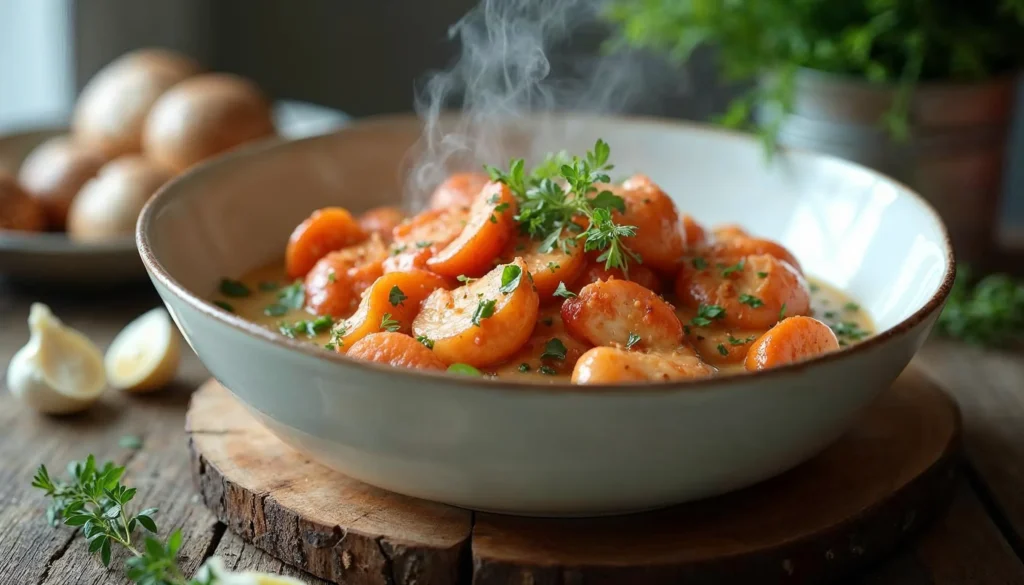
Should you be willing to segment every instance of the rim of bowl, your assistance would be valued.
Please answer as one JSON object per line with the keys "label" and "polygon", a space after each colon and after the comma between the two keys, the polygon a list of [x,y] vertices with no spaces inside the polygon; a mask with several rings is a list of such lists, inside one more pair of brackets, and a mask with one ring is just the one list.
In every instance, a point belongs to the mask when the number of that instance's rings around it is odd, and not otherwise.
{"label": "rim of bowl", "polygon": [[[835,156],[787,146],[783,151],[798,153],[852,167],[900,187],[917,202],[939,227],[943,237],[946,265],[942,281],[927,302],[902,321],[858,343],[811,359],[757,372],[746,372],[717,377],[662,382],[658,381],[617,384],[576,385],[569,382],[539,383],[504,380],[500,378],[457,375],[448,372],[405,368],[350,358],[345,354],[328,351],[310,343],[286,337],[223,309],[186,288],[172,276],[156,258],[150,245],[149,231],[158,210],[174,197],[177,184],[207,169],[274,149],[290,142],[313,141],[323,135],[289,141],[272,141],[233,151],[200,164],[170,180],[145,204],[137,222],[136,243],[144,265],[153,278],[197,311],[227,326],[282,348],[300,352],[314,358],[416,381],[425,377],[458,386],[546,393],[595,393],[648,392],[653,393],[707,391],[744,383],[754,379],[780,378],[857,354],[878,346],[918,325],[942,307],[951,290],[956,272],[955,256],[949,232],[936,210],[918,193],[905,184],[865,166]],[[593,118],[608,119],[635,124],[682,127],[692,131],[709,133],[749,143],[757,139],[744,133],[689,121],[635,115],[594,115],[570,112],[554,112],[580,119]],[[414,114],[383,114],[361,118],[330,134],[358,128],[385,127],[421,122]]]}

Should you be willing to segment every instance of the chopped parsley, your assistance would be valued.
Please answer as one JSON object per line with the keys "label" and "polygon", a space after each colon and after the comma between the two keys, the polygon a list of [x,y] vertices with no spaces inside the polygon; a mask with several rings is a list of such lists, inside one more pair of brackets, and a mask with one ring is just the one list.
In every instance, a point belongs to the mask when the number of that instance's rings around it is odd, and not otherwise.
{"label": "chopped parsley", "polygon": [[403,303],[403,302],[409,298],[402,291],[399,286],[395,285],[389,290],[389,302],[392,306],[396,307]]}
{"label": "chopped parsley", "polygon": [[393,332],[397,332],[401,327],[400,323],[396,320],[392,319],[392,314],[386,312],[382,317],[380,325],[380,330],[384,331]]}
{"label": "chopped parsley", "polygon": [[567,348],[561,340],[557,338],[551,338],[545,345],[544,350],[540,357],[542,359],[547,359],[564,360],[567,352]]}
{"label": "chopped parsley", "polygon": [[765,277],[766,279],[769,274],[770,273],[763,271],[758,271],[756,274],[758,278],[764,279]]}
{"label": "chopped parsley", "polygon": [[422,248],[426,248],[432,245],[434,243],[431,241],[419,241],[415,243],[416,247],[422,249]]}
{"label": "chopped parsley", "polygon": [[713,319],[722,319],[725,315],[725,309],[718,305],[709,305],[701,303],[698,307],[697,315],[691,319],[691,324],[700,327],[705,327],[711,324]]}
{"label": "chopped parsley", "polygon": [[518,367],[518,371],[521,372],[525,373],[530,371],[531,369],[530,365],[527,363],[521,363]]}
{"label": "chopped parsley", "polygon": [[545,365],[543,365],[538,368],[538,370],[541,374],[550,375],[556,375],[557,371],[552,367]]}
{"label": "chopped parsley", "polygon": [[722,268],[721,273],[722,277],[728,277],[733,274],[740,272],[744,269],[745,263],[745,258],[739,260],[736,264],[731,266],[727,266],[719,265],[720,268]]}
{"label": "chopped parsley", "polygon": [[752,308],[758,308],[764,305],[763,301],[759,298],[755,296],[747,294],[742,294],[738,296],[740,302],[749,306]]}
{"label": "chopped parsley", "polygon": [[826,319],[834,319],[838,318],[838,314],[834,311],[825,311],[822,316]]}
{"label": "chopped parsley", "polygon": [[787,304],[783,303],[780,309],[779,315],[779,319],[780,321],[784,319],[785,318],[786,310],[786,305]]}
{"label": "chopped parsley", "polygon": [[265,308],[263,312],[265,316],[279,317],[284,316],[290,310],[286,306],[280,303],[273,303]]}
{"label": "chopped parsley", "polygon": [[852,302],[849,302],[844,305],[844,310],[850,312],[856,312],[860,310],[860,306],[856,303]]}
{"label": "chopped parsley", "polygon": [[746,338],[742,339],[734,337],[731,333],[728,336],[727,340],[730,345],[738,346],[753,342],[756,338],[756,335],[751,335]]}
{"label": "chopped parsley", "polygon": [[419,335],[414,339],[429,349],[434,349],[434,341],[425,335]]}
{"label": "chopped parsley", "polygon": [[522,274],[521,268],[515,264],[508,264],[502,269],[501,278],[501,285],[498,290],[504,294],[509,294],[515,291],[520,285]]}
{"label": "chopped parsley", "polygon": [[707,261],[702,257],[694,257],[691,261],[693,268],[697,270],[705,270],[708,265]]}
{"label": "chopped parsley", "polygon": [[729,351],[725,346],[725,345],[721,343],[717,345],[717,349],[721,356],[727,356],[729,355]]}
{"label": "chopped parsley", "polygon": [[496,301],[492,299],[480,300],[471,317],[472,324],[479,327],[482,320],[492,317],[495,311]]}
{"label": "chopped parsley", "polygon": [[541,318],[541,323],[549,327],[553,325],[553,318],[549,316],[542,319]]}
{"label": "chopped parsley", "polygon": [[505,202],[495,206],[494,211],[498,213],[501,213],[505,211],[510,207],[509,203]]}
{"label": "chopped parsley", "polygon": [[328,273],[327,278],[327,282],[331,284],[335,283],[336,281],[336,273],[334,269],[332,267]]}
{"label": "chopped parsley", "polygon": [[304,285],[301,279],[298,279],[291,284],[285,287],[278,292],[278,303],[290,309],[297,310],[302,308],[305,302],[305,290]]}
{"label": "chopped parsley", "polygon": [[234,309],[233,306],[225,301],[219,300],[214,300],[213,304],[230,313],[234,313]]}
{"label": "chopped parsley", "polygon": [[333,318],[329,315],[324,315],[311,320],[300,320],[292,323],[284,322],[279,323],[279,332],[288,337],[294,338],[300,335],[304,335],[308,337],[313,337],[320,333],[330,330],[334,324]]}
{"label": "chopped parsley", "polygon": [[578,296],[571,291],[567,289],[564,282],[560,281],[557,287],[553,293],[553,296],[564,298],[570,298]]}
{"label": "chopped parsley", "polygon": [[820,290],[820,286],[814,283],[809,283],[809,288],[810,292],[814,293],[819,291]]}
{"label": "chopped parsley", "polygon": [[468,284],[477,280],[479,280],[475,278],[471,278],[463,274],[456,277],[457,281],[462,282],[460,283]]}
{"label": "chopped parsley", "polygon": [[238,298],[250,296],[251,291],[247,285],[237,280],[229,279],[225,278],[220,281],[219,290],[222,294],[228,297]]}
{"label": "chopped parsley", "polygon": [[554,274],[560,267],[560,265],[552,261],[547,262],[547,268],[548,268],[550,272]]}
{"label": "chopped parsley", "polygon": [[626,349],[632,349],[635,345],[641,341],[641,337],[637,334],[633,332],[629,332],[629,333],[626,345]]}
{"label": "chopped parsley", "polygon": [[392,256],[396,256],[402,253],[407,249],[407,245],[406,244],[403,244],[396,246],[391,250],[391,254]]}
{"label": "chopped parsley", "polygon": [[337,347],[345,345],[342,339],[347,333],[347,325],[345,321],[341,321],[336,326],[332,327],[329,342],[324,347],[329,350],[335,350]]}
{"label": "chopped parsley", "polygon": [[870,334],[867,331],[862,329],[854,322],[841,322],[831,326],[832,329],[837,336],[852,341],[858,341]]}

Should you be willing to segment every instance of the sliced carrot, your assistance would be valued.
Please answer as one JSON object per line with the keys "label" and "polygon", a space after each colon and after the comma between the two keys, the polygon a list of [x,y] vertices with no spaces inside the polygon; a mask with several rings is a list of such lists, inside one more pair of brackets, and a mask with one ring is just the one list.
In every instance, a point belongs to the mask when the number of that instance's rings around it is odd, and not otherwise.
{"label": "sliced carrot", "polygon": [[551,296],[563,281],[569,287],[576,279],[585,265],[583,245],[575,240],[572,232],[565,230],[562,235],[566,242],[565,246],[557,245],[547,252],[542,252],[541,248],[544,242],[524,235],[514,238],[507,246],[500,258],[507,263],[517,256],[522,257],[528,268],[542,303],[551,302],[561,302],[561,298]]}
{"label": "sliced carrot", "polygon": [[[483,277],[452,291],[436,290],[423,302],[420,314],[413,320],[413,335],[426,337],[433,342],[435,353],[446,363],[464,363],[477,367],[490,366],[501,362],[518,351],[529,338],[537,321],[539,302],[538,296],[529,280],[525,263],[518,257],[513,263],[496,267]],[[514,275],[515,279],[507,280]]]}
{"label": "sliced carrot", "polygon": [[793,316],[781,321],[756,340],[746,354],[745,366],[748,371],[763,370],[810,359],[826,353],[838,350],[840,346],[835,334],[828,325],[810,317],[804,316]]}
{"label": "sliced carrot", "polygon": [[349,357],[362,360],[387,364],[392,366],[431,370],[445,370],[446,366],[432,351],[408,335],[390,332],[379,332],[370,334],[354,343],[347,353]]}
{"label": "sliced carrot", "polygon": [[605,263],[596,260],[600,253],[593,251],[585,254],[585,265],[571,290],[578,293],[582,287],[594,282],[613,279],[633,281],[656,293],[662,293],[664,288],[661,278],[650,269],[642,264],[630,263],[628,278],[620,268],[606,268]]}
{"label": "sliced carrot", "polygon": [[612,214],[617,223],[636,226],[636,236],[623,239],[626,246],[641,256],[644,265],[656,271],[673,274],[684,252],[684,241],[680,233],[678,212],[672,199],[647,177],[642,175],[637,175],[624,182],[618,191],[625,201],[626,211],[623,215],[617,211]]}
{"label": "sliced carrot", "polygon": [[566,300],[562,305],[561,314],[567,330],[575,338],[593,345],[615,345],[638,349],[674,349],[682,344],[683,329],[673,307],[656,294],[634,282],[622,280],[597,281],[582,288],[578,296]]}
{"label": "sliced carrot", "polygon": [[469,212],[468,206],[426,211],[406,220],[394,228],[392,233],[391,256],[385,263],[384,268],[385,272],[398,272],[416,269],[426,269],[427,260],[444,248],[458,236],[466,225]]}
{"label": "sliced carrot", "polygon": [[286,269],[290,278],[299,278],[305,276],[319,260],[329,253],[365,241],[367,235],[348,211],[341,208],[324,208],[313,212],[311,216],[298,225],[292,233],[286,248]]}
{"label": "sliced carrot", "polygon": [[715,241],[726,241],[737,238],[747,238],[752,236],[742,227],[736,224],[724,224],[715,227],[713,230],[713,234]]}
{"label": "sliced carrot", "polygon": [[575,365],[572,376],[572,382],[578,384],[610,384],[634,382],[670,381],[710,377],[715,374],[715,369],[705,363],[689,348],[680,348],[674,351],[650,353],[624,350],[616,347],[595,347],[582,355]]}
{"label": "sliced carrot", "polygon": [[385,274],[376,279],[364,293],[356,312],[345,321],[343,328],[345,332],[340,338],[337,351],[343,351],[360,339],[383,329],[410,333],[413,320],[420,310],[420,306],[424,299],[437,288],[449,288],[448,280],[434,273],[422,270],[406,272],[394,272]]}
{"label": "sliced carrot", "polygon": [[376,233],[386,240],[390,240],[395,227],[404,221],[405,217],[404,211],[397,207],[389,206],[383,206],[370,209],[359,216],[358,221],[361,228],[367,233]]}
{"label": "sliced carrot", "polygon": [[429,209],[444,209],[455,207],[470,206],[484,187],[489,181],[488,176],[482,173],[458,173],[452,175],[437,187],[430,197]]}
{"label": "sliced carrot", "polygon": [[[749,348],[765,331],[730,329],[725,329],[714,327],[699,327],[691,325],[685,325],[686,341],[691,344],[705,362],[715,365],[741,364],[746,357]],[[692,317],[692,313],[684,322],[688,323]]]}
{"label": "sliced carrot", "polygon": [[747,256],[767,254],[787,263],[802,274],[802,269],[796,257],[787,249],[778,243],[765,239],[742,236],[734,236],[725,240],[719,241],[703,249],[699,254],[710,262],[715,263],[733,264],[742,258]]}
{"label": "sliced carrot", "polygon": [[437,273],[454,278],[460,275],[471,277],[481,276],[493,267],[495,258],[501,253],[504,247],[513,236],[516,227],[514,217],[517,211],[516,201],[508,187],[500,183],[489,183],[479,194],[471,209],[466,225],[455,239],[427,261],[427,267]]}
{"label": "sliced carrot", "polygon": [[327,254],[317,262],[313,269],[308,272],[305,279],[306,309],[319,315],[330,315],[337,318],[344,318],[353,313],[356,309],[361,293],[383,273],[382,263],[387,256],[387,250],[380,237],[374,234],[366,242]]}

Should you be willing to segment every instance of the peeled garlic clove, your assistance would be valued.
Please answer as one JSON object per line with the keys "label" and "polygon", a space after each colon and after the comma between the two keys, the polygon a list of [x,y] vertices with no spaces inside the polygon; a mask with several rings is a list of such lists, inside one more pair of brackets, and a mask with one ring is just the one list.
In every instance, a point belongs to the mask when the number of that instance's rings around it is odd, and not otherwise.
{"label": "peeled garlic clove", "polygon": [[31,307],[28,321],[31,334],[29,342],[14,355],[7,369],[7,385],[12,394],[37,411],[52,414],[64,414],[84,410],[99,398],[106,385],[102,354],[96,346],[81,333],[63,324],[45,304],[35,303]]}
{"label": "peeled garlic clove", "polygon": [[135,392],[144,392],[156,390],[168,384],[175,376],[180,360],[180,340],[168,313],[162,308],[156,308],[145,313],[127,325],[115,338],[106,353],[104,360],[107,378],[111,386],[118,389]]}

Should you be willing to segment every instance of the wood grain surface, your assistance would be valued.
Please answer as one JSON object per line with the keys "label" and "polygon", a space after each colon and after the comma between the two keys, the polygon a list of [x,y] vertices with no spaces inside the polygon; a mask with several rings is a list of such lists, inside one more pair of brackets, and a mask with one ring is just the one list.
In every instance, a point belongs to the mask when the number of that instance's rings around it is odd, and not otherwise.
{"label": "wood grain surface", "polygon": [[[233,534],[205,508],[191,480],[184,419],[190,392],[210,376],[194,355],[186,353],[175,385],[160,394],[137,397],[111,393],[92,411],[69,417],[44,417],[27,410],[4,389],[0,390],[0,585],[127,585],[118,556],[107,570],[87,550],[81,533],[66,527],[52,528],[45,523],[42,495],[30,487],[31,477],[40,462],[59,470],[71,459],[80,459],[91,453],[128,464],[126,482],[138,488],[137,503],[161,508],[158,518],[162,535],[180,527],[185,535],[181,563],[188,574],[210,555],[222,556],[229,568],[268,570],[297,576],[312,585],[326,585],[323,581],[291,568]],[[951,508],[923,532],[920,538],[880,561],[839,581],[844,585],[917,585],[1024,584],[1024,567],[1014,550],[1024,533],[1024,454],[1024,365],[1020,354],[985,352],[946,342],[930,342],[917,360],[958,398],[962,409],[970,481],[958,484]],[[62,290],[29,290],[0,283],[0,361],[6,363],[27,338],[26,318],[30,301],[46,301],[63,320],[84,331],[104,349],[119,329],[137,315],[160,303],[151,289],[123,290],[73,298]],[[123,449],[117,443],[125,434],[143,439],[141,449]]]}
{"label": "wood grain surface", "polygon": [[[224,388],[212,381],[196,392],[187,417],[193,468],[203,498],[232,531],[284,561],[332,581],[370,585],[450,583],[489,585],[520,583],[748,583],[753,582],[812,583],[841,576],[889,551],[941,508],[953,492],[959,441],[959,415],[949,397],[915,369],[910,369],[871,406],[855,429],[812,461],[776,479],[735,494],[647,514],[580,520],[522,518],[480,513],[472,520],[466,511],[398,496],[367,486],[315,464],[274,437]],[[472,556],[471,572],[459,573],[462,558]]]}

